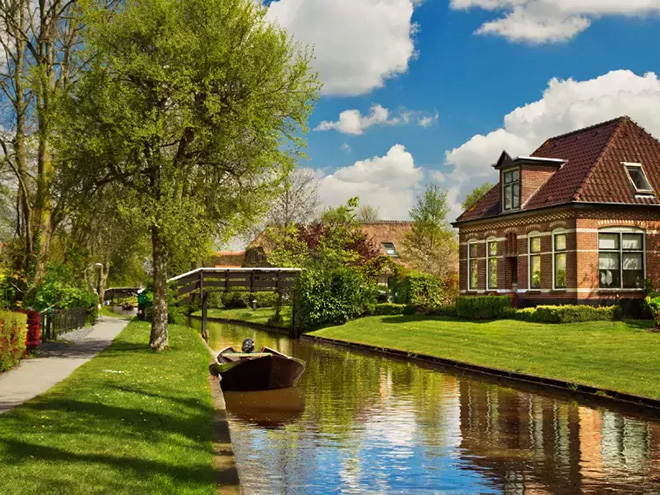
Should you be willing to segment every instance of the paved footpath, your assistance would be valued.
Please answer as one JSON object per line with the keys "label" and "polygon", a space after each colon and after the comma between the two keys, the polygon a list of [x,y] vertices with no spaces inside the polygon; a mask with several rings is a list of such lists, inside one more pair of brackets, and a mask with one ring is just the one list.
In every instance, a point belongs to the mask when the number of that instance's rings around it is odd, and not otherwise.
{"label": "paved footpath", "polygon": [[7,372],[0,375],[0,414],[5,412],[48,390],[56,384],[69,376],[73,371],[105,349],[126,326],[130,320],[106,317],[99,319],[96,325],[62,335],[60,339],[74,342],[70,343],[58,342],[46,343],[39,347],[41,357],[22,360],[18,366]]}

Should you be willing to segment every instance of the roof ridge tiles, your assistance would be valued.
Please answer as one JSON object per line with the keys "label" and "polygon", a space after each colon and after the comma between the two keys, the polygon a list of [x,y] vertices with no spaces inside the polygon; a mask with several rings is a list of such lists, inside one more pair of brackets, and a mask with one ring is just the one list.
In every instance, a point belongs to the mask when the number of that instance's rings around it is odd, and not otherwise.
{"label": "roof ridge tiles", "polygon": [[[624,115],[619,117],[608,120],[609,121],[602,122],[578,129],[546,139],[543,144],[547,143],[547,142],[572,136],[573,135],[583,133],[589,131],[612,124],[613,122],[620,121],[631,120],[629,116]],[[540,146],[543,147],[543,145]]]}

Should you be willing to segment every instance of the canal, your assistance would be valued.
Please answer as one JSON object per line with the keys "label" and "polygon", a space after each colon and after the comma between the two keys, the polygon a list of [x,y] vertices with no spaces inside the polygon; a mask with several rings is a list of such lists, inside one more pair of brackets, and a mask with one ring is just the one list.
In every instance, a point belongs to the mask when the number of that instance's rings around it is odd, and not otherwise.
{"label": "canal", "polygon": [[581,402],[510,387],[409,362],[225,324],[209,323],[211,347],[218,349],[231,344],[238,347],[244,338],[253,338],[258,346],[266,345],[306,361],[307,369],[296,389],[264,393],[226,394],[230,431],[240,479],[246,494],[289,493],[293,494],[368,493],[491,494],[660,493],[660,422]]}

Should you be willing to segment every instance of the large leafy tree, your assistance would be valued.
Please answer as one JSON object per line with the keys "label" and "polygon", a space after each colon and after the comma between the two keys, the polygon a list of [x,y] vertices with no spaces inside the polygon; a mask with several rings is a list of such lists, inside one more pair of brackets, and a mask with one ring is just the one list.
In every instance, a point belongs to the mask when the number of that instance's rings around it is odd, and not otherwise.
{"label": "large leafy tree", "polygon": [[307,118],[318,93],[317,77],[310,72],[309,55],[276,26],[264,21],[265,9],[250,0],[131,0],[119,3],[115,11],[89,6],[84,37],[88,55],[94,58],[88,71],[82,76],[68,105],[67,166],[84,181],[100,185],[112,182],[127,191],[128,207],[140,209],[151,235],[154,287],[153,317],[150,347],[158,351],[168,346],[167,321],[167,283],[169,259],[187,257],[191,261],[202,256],[212,238],[227,236],[235,227],[262,213],[261,209],[280,177],[285,176],[298,156]]}
{"label": "large leafy tree", "polygon": [[446,219],[449,209],[447,198],[447,191],[443,189],[436,183],[431,183],[417,199],[415,204],[410,212],[410,216],[413,221],[412,227],[404,239],[404,257],[409,264],[417,270],[444,278],[457,271],[458,255],[458,246],[455,234],[451,230]]}

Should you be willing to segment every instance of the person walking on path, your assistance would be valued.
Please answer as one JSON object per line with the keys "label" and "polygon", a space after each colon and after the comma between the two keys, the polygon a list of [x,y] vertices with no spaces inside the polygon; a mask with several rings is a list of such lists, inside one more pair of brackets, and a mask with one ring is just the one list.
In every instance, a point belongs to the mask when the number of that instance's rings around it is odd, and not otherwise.
{"label": "person walking on path", "polygon": [[71,332],[60,337],[64,340],[73,341],[73,343],[49,342],[40,346],[40,357],[22,360],[19,365],[7,372],[0,374],[0,414],[5,412],[45,392],[70,375],[73,371],[105,349],[126,326],[130,320],[115,318],[100,318],[96,325]]}

